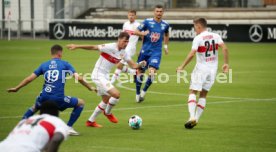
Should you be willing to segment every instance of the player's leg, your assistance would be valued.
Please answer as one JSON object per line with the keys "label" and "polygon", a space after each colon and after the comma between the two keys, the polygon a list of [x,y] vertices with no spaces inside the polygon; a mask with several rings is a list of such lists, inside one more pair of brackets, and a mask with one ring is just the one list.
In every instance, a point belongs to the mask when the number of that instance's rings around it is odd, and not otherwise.
{"label": "player's leg", "polygon": [[148,78],[144,87],[141,93],[141,99],[144,100],[146,93],[148,89],[151,85],[154,80],[156,73],[159,68],[161,60],[161,55],[152,55],[148,60],[149,73]]}
{"label": "player's leg", "polygon": [[26,112],[24,114],[22,118],[22,119],[26,119],[30,117],[36,113],[38,111],[35,107],[35,105],[31,106],[33,107],[28,108]]}
{"label": "player's leg", "polygon": [[196,124],[195,112],[197,104],[196,101],[196,97],[197,91],[195,90],[190,90],[189,96],[188,99],[188,107],[189,115],[190,115],[188,120],[185,124],[185,128],[190,129],[192,129]]}
{"label": "player's leg", "polygon": [[112,108],[119,102],[120,94],[120,93],[115,87],[111,89],[108,91],[108,95],[109,93],[111,97],[110,98],[108,102],[104,113],[105,115],[111,122],[116,123],[118,122],[118,120],[111,112]]}
{"label": "player's leg", "polygon": [[149,67],[149,68],[148,72],[149,70],[148,78],[142,91],[141,92],[141,96],[142,102],[145,98],[145,96],[148,89],[151,85],[154,80],[156,75],[156,71],[158,71],[153,67]]}
{"label": "player's leg", "polygon": [[206,106],[206,99],[207,95],[211,88],[214,83],[216,75],[216,69],[211,69],[211,71],[207,72],[207,73],[204,77],[203,81],[202,90],[200,93],[199,98],[197,105],[196,116],[195,114],[196,120],[198,123],[199,119],[203,112]]}
{"label": "player's leg", "polygon": [[84,106],[85,103],[83,99],[77,98],[71,98],[71,100],[75,100],[77,101],[77,105],[75,105],[70,117],[69,121],[68,122],[68,126],[71,127],[72,127],[75,122],[76,122],[80,115],[83,110]]}
{"label": "player's leg", "polygon": [[41,95],[37,97],[36,100],[35,105],[31,106],[33,107],[28,108],[26,112],[24,114],[22,118],[22,119],[26,119],[30,117],[35,114],[38,110],[43,99],[43,98]]}
{"label": "player's leg", "polygon": [[189,115],[190,115],[188,120],[185,124],[185,128],[190,129],[192,129],[196,124],[196,119],[195,115],[196,111],[197,103],[196,95],[198,91],[202,91],[203,81],[203,79],[202,72],[196,68],[192,71],[191,78],[190,90],[188,100],[188,107]]}
{"label": "player's leg", "polygon": [[[140,94],[141,92],[141,88],[142,84],[145,71],[148,68],[146,67],[138,70],[137,69],[137,73],[134,77],[135,82],[136,86],[136,100],[137,102],[141,102]],[[145,55],[141,52],[140,52],[137,62],[138,63],[142,61],[147,61],[145,62],[149,63],[147,62],[149,57]]]}
{"label": "player's leg", "polygon": [[119,78],[120,74],[121,73],[124,66],[125,65],[121,62],[120,62],[115,66],[117,67],[111,79],[111,82],[112,84]]}
{"label": "player's leg", "polygon": [[98,116],[99,115],[103,112],[103,114],[107,106],[108,100],[109,102],[110,96],[108,95],[102,95],[102,100],[96,107],[94,111],[91,115],[86,123],[86,126],[91,127],[98,127],[96,128],[102,127],[102,126],[96,123],[96,119]]}
{"label": "player's leg", "polygon": [[64,96],[64,98],[60,100],[62,100],[62,102],[58,100],[53,99],[53,101],[57,101],[59,108],[62,111],[68,108],[73,108],[72,112],[71,113],[70,117],[67,124],[69,127],[69,134],[71,135],[75,135],[75,136],[79,135],[79,133],[73,129],[73,126],[76,121],[77,121],[83,110],[84,104],[85,104],[84,100],[79,98],[67,96]]}
{"label": "player's leg", "polygon": [[206,97],[208,93],[208,91],[203,89],[200,93],[197,105],[197,107],[195,115],[196,121],[198,122],[200,117],[202,114],[206,105]]}
{"label": "player's leg", "polygon": [[143,82],[144,74],[145,72],[143,68],[143,70],[139,69],[138,68],[136,75],[135,74],[134,79],[136,87],[136,102],[140,102],[142,101],[140,96],[142,83]]}

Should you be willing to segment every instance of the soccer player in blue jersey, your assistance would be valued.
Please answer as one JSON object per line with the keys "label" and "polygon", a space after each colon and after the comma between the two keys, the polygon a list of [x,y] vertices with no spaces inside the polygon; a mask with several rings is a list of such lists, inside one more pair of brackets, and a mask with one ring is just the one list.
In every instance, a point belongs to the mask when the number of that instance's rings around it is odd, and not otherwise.
{"label": "soccer player in blue jersey", "polygon": [[65,61],[61,60],[62,56],[62,47],[59,45],[53,45],[51,48],[51,53],[52,59],[48,61],[41,64],[31,75],[27,77],[23,80],[15,87],[7,90],[9,92],[16,92],[37,78],[38,76],[43,75],[45,81],[42,90],[40,94],[37,98],[35,103],[32,107],[27,110],[22,119],[28,118],[40,109],[42,103],[46,101],[51,101],[56,102],[60,111],[62,111],[68,108],[74,108],[72,112],[69,120],[67,124],[70,128],[69,133],[71,135],[79,135],[79,133],[75,131],[72,127],[79,117],[83,109],[84,104],[84,100],[79,98],[67,96],[64,95],[64,90],[66,75],[73,75],[75,78],[77,80],[90,91],[96,91],[95,87],[91,87],[86,81],[84,81],[82,77],[78,75],[72,65]]}
{"label": "soccer player in blue jersey", "polygon": [[[169,29],[169,25],[166,21],[162,20],[162,17],[164,13],[164,8],[160,5],[156,5],[154,11],[154,18],[149,18],[144,20],[142,24],[139,26],[135,32],[135,34],[140,36],[144,36],[142,50],[141,48],[140,54],[138,58],[138,62],[140,62],[144,60],[148,63],[148,66],[138,72],[135,78],[136,88],[136,100],[138,103],[143,101],[145,97],[146,93],[146,92],[154,80],[154,78],[159,67],[161,61],[162,53],[162,42],[164,38],[164,49],[166,56],[168,53]],[[141,87],[143,79],[143,74],[148,67],[149,72],[149,76],[144,87],[142,91],[141,92]]]}

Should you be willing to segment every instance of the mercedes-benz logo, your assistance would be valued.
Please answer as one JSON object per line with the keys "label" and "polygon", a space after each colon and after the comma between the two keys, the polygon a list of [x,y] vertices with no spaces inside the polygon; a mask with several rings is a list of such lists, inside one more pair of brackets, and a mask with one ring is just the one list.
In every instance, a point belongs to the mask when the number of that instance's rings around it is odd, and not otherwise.
{"label": "mercedes-benz logo", "polygon": [[259,25],[252,25],[249,29],[249,35],[250,39],[254,42],[258,42],[262,40],[263,35],[263,31],[261,26]]}
{"label": "mercedes-benz logo", "polygon": [[58,23],[54,25],[56,26],[53,27],[53,33],[56,39],[63,39],[63,38],[65,35],[65,28],[63,24],[62,23]]}

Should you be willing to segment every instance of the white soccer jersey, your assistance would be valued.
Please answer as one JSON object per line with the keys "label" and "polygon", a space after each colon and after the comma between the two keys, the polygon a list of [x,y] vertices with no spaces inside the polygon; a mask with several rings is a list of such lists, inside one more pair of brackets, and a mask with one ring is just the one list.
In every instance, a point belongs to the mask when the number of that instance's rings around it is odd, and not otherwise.
{"label": "white soccer jersey", "polygon": [[129,42],[125,50],[126,50],[126,51],[131,57],[135,54],[136,50],[136,46],[139,39],[139,36],[135,35],[134,34],[135,31],[140,24],[139,22],[135,21],[132,23],[129,21],[128,21],[124,23],[123,27],[123,31],[128,33],[130,35]]}
{"label": "white soccer jersey", "polygon": [[36,115],[24,120],[20,121],[17,125],[4,141],[0,143],[0,151],[10,152],[14,152],[18,151],[23,152],[39,152],[43,149],[53,136],[56,132],[62,133],[64,135],[65,139],[68,137],[68,127],[60,118],[46,114],[41,114],[43,115]]}
{"label": "white soccer jersey", "polygon": [[98,45],[99,50],[101,53],[99,58],[96,63],[96,64],[92,73],[92,79],[98,79],[103,76],[109,80],[109,74],[111,69],[118,63],[123,59],[123,60],[127,61],[131,60],[130,56],[126,53],[124,49],[122,50],[118,50],[118,48],[117,43],[110,43],[108,44]]}
{"label": "white soccer jersey", "polygon": [[218,46],[224,42],[218,34],[206,31],[205,31],[201,33],[194,38],[192,46],[192,50],[196,50],[197,61],[196,66],[198,68],[203,69],[207,67],[210,68],[217,68],[218,64]]}

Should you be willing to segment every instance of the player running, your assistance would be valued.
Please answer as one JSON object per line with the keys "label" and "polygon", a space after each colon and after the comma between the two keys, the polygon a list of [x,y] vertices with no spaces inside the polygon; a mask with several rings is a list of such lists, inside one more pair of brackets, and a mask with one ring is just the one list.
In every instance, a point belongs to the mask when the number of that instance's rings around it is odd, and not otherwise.
{"label": "player running", "polygon": [[[157,5],[154,10],[154,18],[151,18],[145,19],[135,32],[136,35],[140,36],[144,36],[142,50],[141,48],[140,54],[138,58],[138,62],[145,60],[148,64],[148,66],[144,68],[140,71],[137,74],[135,78],[136,88],[136,100],[138,103],[143,101],[145,97],[146,93],[146,92],[154,80],[154,78],[159,67],[161,61],[162,53],[162,44],[163,38],[165,44],[164,46],[165,54],[168,54],[169,28],[169,24],[163,20],[162,21],[162,17],[164,12],[163,6],[159,5]],[[143,79],[143,74],[148,67],[149,71],[149,76],[144,87],[142,91],[141,92],[141,87]]]}
{"label": "player running", "polygon": [[[136,11],[134,10],[129,10],[128,13],[128,21],[124,23],[123,27],[123,31],[128,33],[130,35],[129,42],[126,48],[125,47],[125,52],[132,58],[135,54],[136,50],[136,46],[139,39],[139,36],[135,35],[134,34],[135,31],[140,24],[140,23],[136,21]],[[128,74],[135,75],[136,73],[136,69],[132,69],[127,66],[127,62],[123,60],[122,60],[117,64],[117,68],[114,73],[111,80],[112,85],[119,77],[121,72],[130,73]]]}
{"label": "player running", "polygon": [[131,60],[130,56],[124,51],[128,43],[130,35],[126,32],[121,32],[118,38],[117,43],[111,43],[99,45],[79,45],[71,44],[66,46],[71,50],[77,49],[96,50],[101,52],[99,57],[93,70],[91,77],[93,81],[97,86],[98,93],[102,98],[102,100],[96,108],[86,123],[86,126],[91,127],[103,127],[95,122],[96,118],[101,112],[112,122],[117,124],[118,120],[111,112],[112,108],[119,102],[120,93],[111,83],[109,79],[109,74],[111,69],[122,60],[126,61],[131,68],[136,69],[146,66],[146,61],[142,61],[138,64]]}
{"label": "player running", "polygon": [[40,109],[40,115],[33,116],[26,119],[21,120],[8,136],[7,138],[0,143],[0,147],[1,151],[6,152],[18,152],[16,151],[25,152],[40,152],[45,150],[47,152],[57,152],[59,147],[63,140],[68,137],[68,127],[58,116],[59,113],[57,105],[53,102],[42,102]]}
{"label": "player running", "polygon": [[[197,34],[193,41],[191,52],[187,56],[182,65],[177,68],[177,72],[181,72],[190,62],[196,53],[197,61],[195,67],[192,73],[191,78],[190,91],[188,101],[188,109],[190,114],[190,118],[185,124],[185,128],[192,129],[197,124],[202,113],[206,105],[206,98],[207,94],[210,90],[215,80],[217,70],[218,66],[218,47],[221,47],[224,57],[224,63],[222,67],[224,73],[227,73],[229,69],[228,60],[228,50],[222,39],[218,34],[206,31],[207,21],[203,18],[199,18],[194,20],[194,28]],[[196,95],[199,91],[199,98],[197,103],[196,99]]]}
{"label": "player running", "polygon": [[41,64],[31,75],[27,77],[15,87],[7,90],[9,92],[17,92],[23,87],[35,80],[38,76],[43,75],[45,81],[42,90],[40,94],[37,98],[35,103],[32,107],[27,110],[22,119],[28,118],[39,110],[42,103],[46,101],[54,101],[57,103],[59,110],[63,111],[68,108],[74,108],[72,112],[69,120],[67,124],[70,128],[69,132],[71,136],[72,135],[79,135],[79,133],[75,131],[72,127],[79,117],[83,109],[85,103],[83,99],[78,98],[64,95],[64,90],[66,75],[71,74],[84,86],[91,91],[95,91],[97,90],[84,81],[82,77],[78,75],[72,65],[65,61],[61,60],[62,56],[62,47],[59,45],[53,45],[51,48],[51,53],[52,59],[48,61]]}

